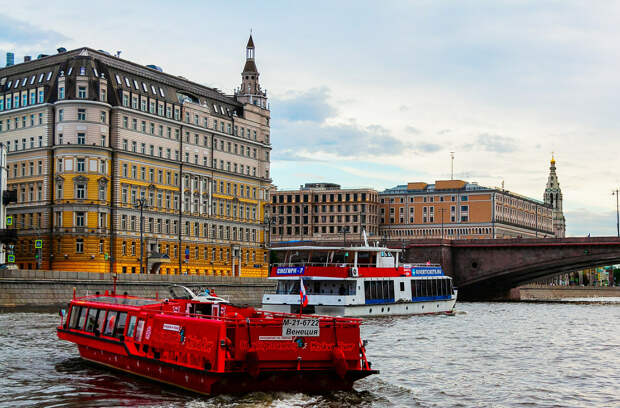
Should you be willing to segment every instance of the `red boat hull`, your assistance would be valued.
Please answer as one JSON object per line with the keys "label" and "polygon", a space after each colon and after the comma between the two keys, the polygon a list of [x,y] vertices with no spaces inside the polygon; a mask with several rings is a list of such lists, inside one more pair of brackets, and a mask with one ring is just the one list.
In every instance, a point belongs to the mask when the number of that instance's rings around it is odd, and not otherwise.
{"label": "red boat hull", "polygon": [[235,394],[259,391],[263,392],[289,390],[293,392],[318,393],[339,390],[350,390],[356,380],[378,372],[374,370],[364,371],[348,371],[342,379],[335,370],[282,370],[267,372],[260,372],[255,378],[246,372],[232,373],[215,373],[181,367],[154,360],[121,355],[85,346],[78,346],[81,357],[85,360],[155,381],[171,385],[202,394]]}

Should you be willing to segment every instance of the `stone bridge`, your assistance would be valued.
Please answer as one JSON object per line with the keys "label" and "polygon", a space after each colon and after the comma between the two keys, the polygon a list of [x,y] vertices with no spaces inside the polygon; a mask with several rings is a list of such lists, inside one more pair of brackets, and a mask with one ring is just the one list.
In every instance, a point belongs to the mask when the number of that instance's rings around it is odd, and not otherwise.
{"label": "stone bridge", "polygon": [[505,298],[512,288],[543,278],[587,268],[620,263],[620,237],[593,237],[589,238],[513,239],[475,240],[432,240],[401,242],[392,241],[388,242],[388,247],[402,247],[406,249],[405,260],[411,263],[429,262],[442,264],[446,274],[452,276],[459,289],[459,298],[474,300]]}

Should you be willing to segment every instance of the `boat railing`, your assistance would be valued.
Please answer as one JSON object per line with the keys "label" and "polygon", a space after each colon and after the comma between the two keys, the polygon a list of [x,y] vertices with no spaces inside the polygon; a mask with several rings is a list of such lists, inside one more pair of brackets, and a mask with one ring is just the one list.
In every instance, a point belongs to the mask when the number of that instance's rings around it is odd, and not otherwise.
{"label": "boat railing", "polygon": [[[354,263],[337,262],[327,263],[323,262],[291,262],[287,263],[273,263],[272,265],[276,267],[303,267],[307,266],[318,267],[334,267],[349,268],[354,266]],[[360,267],[376,267],[376,264],[364,263],[358,263],[357,266]]]}
{"label": "boat railing", "polygon": [[[288,262],[286,263],[273,263],[272,266],[279,267],[301,267],[305,266],[320,267],[341,267],[343,268],[352,267],[355,265],[353,263],[337,262],[328,263],[322,262]],[[441,267],[441,264],[429,263],[414,263],[410,264],[408,263],[406,264],[416,268],[423,267]],[[376,263],[359,263],[358,261],[357,268],[372,267],[376,267]],[[405,265],[404,263],[400,263],[399,267],[403,267]]]}
{"label": "boat railing", "polygon": [[[306,292],[308,296],[312,295],[313,296],[332,296],[337,297],[348,296],[352,296],[356,294],[354,291],[346,291],[346,289],[344,293],[324,293],[312,291],[308,286]],[[299,297],[299,288],[292,291],[273,289],[268,289],[264,291],[265,294],[276,295],[294,295]]]}

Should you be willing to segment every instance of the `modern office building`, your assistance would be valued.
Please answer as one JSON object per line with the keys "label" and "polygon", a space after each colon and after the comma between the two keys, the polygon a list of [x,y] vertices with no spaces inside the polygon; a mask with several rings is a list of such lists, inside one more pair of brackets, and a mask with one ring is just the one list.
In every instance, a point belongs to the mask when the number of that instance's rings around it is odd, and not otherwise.
{"label": "modern office building", "polygon": [[379,208],[378,193],[371,189],[342,189],[339,184],[327,183],[307,183],[298,190],[292,190],[272,191],[269,215],[270,235],[269,239],[273,242],[280,242],[296,240],[343,241],[347,238],[358,240],[362,237],[362,231],[365,230],[369,236],[377,236],[379,232],[379,221],[378,212]]}
{"label": "modern office building", "polygon": [[[0,140],[8,149],[8,188],[17,191],[17,202],[6,208],[21,239],[14,249],[16,262],[20,267],[99,272],[266,276],[267,270],[263,220],[266,192],[270,185],[270,115],[266,93],[260,87],[253,40],[250,36],[246,49],[246,59],[240,86],[232,96],[164,71],[154,65],[145,66],[113,56],[106,52],[82,48],[45,57],[0,69]],[[43,249],[35,251],[34,240],[42,239]]]}
{"label": "modern office building", "polygon": [[388,239],[426,239],[430,238],[463,239],[534,237],[555,237],[552,222],[552,207],[543,202],[502,189],[485,187],[459,180],[441,180],[431,184],[417,182],[388,189],[379,194],[381,203],[380,218],[382,235]]}

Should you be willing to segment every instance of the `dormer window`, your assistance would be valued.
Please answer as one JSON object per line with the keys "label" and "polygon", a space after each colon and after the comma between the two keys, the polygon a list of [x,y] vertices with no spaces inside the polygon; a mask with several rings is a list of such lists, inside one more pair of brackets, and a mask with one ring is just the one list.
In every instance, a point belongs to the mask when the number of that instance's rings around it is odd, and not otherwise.
{"label": "dormer window", "polygon": [[69,67],[67,74],[67,76],[70,76],[72,73],[72,67],[73,66]]}
{"label": "dormer window", "polygon": [[122,85],[122,82],[119,75],[117,74],[115,74],[116,81],[118,85]]}
{"label": "dormer window", "polygon": [[127,87],[131,88],[131,85],[129,79],[126,77],[124,77],[125,83]]}
{"label": "dormer window", "polygon": [[99,75],[97,69],[93,67],[93,72],[96,78],[97,77],[98,79]]}
{"label": "dormer window", "polygon": [[28,78],[26,76],[25,78],[23,78],[22,83],[21,87],[22,85],[22,87],[26,85],[27,81]]}
{"label": "dormer window", "polygon": [[80,67],[80,71],[79,72],[80,76],[85,76],[86,74],[86,68],[84,67]]}
{"label": "dormer window", "polygon": [[34,83],[36,76],[34,75],[32,75],[29,83],[30,85],[34,84]]}
{"label": "dormer window", "polygon": [[148,93],[148,90],[146,85],[143,81],[142,83],[142,87],[144,92],[147,93]]}
{"label": "dormer window", "polygon": [[138,83],[134,78],[133,83],[136,90],[139,90],[139,85]]}
{"label": "dormer window", "polygon": [[46,81],[49,81],[51,78],[52,74],[51,70],[50,72],[48,72],[46,79]]}

